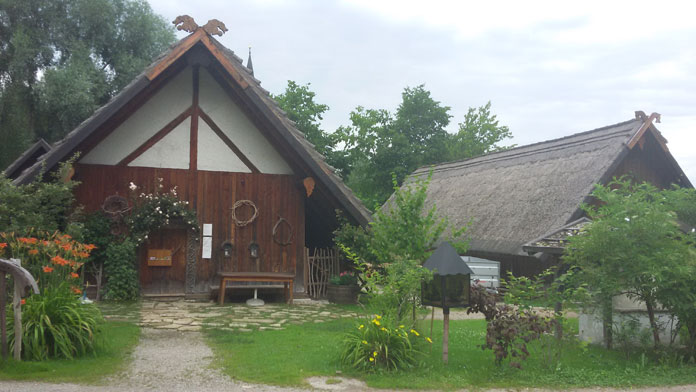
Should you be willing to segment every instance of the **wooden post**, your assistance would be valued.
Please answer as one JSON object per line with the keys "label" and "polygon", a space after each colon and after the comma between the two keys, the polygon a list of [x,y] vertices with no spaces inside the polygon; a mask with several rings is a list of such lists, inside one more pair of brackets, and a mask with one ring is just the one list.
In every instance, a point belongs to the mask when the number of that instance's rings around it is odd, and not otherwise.
{"label": "wooden post", "polygon": [[18,284],[17,279],[15,279],[14,286],[14,296],[13,300],[14,312],[14,359],[19,362],[21,359],[22,337],[23,335],[22,329],[21,312],[21,291],[20,284]]}
{"label": "wooden post", "polygon": [[444,306],[443,311],[443,324],[444,328],[443,335],[443,360],[444,364],[448,364],[448,346],[449,324],[449,308]]}
{"label": "wooden post", "polygon": [[6,361],[8,354],[7,340],[6,321],[6,274],[2,273],[0,277],[0,314],[1,344],[2,359]]}

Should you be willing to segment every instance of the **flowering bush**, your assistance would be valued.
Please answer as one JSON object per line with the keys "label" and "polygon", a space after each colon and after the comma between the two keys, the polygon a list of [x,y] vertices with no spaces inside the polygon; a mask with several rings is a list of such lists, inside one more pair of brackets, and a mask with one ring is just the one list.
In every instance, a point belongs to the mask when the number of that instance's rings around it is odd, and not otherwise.
{"label": "flowering bush", "polygon": [[330,283],[334,285],[356,285],[358,279],[357,275],[351,271],[345,271],[340,273],[340,274],[336,276],[331,276]]}
{"label": "flowering bush", "polygon": [[416,330],[402,325],[395,326],[387,319],[376,314],[371,320],[366,320],[345,336],[341,357],[341,361],[346,365],[359,370],[372,371],[383,369],[390,371],[414,366],[422,352],[415,347],[422,341],[432,342],[430,338],[424,337]]}
{"label": "flowering bush", "polygon": [[25,236],[19,236],[14,233],[0,233],[0,256],[7,258],[17,258],[21,260],[22,266],[28,270],[36,280],[42,293],[47,287],[56,287],[64,283],[68,283],[75,294],[81,294],[79,272],[84,262],[89,256],[95,246],[91,244],[86,245],[73,240],[69,235],[58,232],[48,233],[50,232],[37,231]]}
{"label": "flowering bush", "polygon": [[154,193],[143,193],[137,194],[138,186],[131,182],[130,188],[134,195],[133,199],[135,207],[128,220],[129,231],[131,239],[138,245],[147,240],[148,234],[152,231],[160,228],[174,222],[182,223],[195,232],[199,232],[199,227],[196,212],[188,207],[189,202],[179,200],[175,186],[169,192],[161,193],[163,188],[162,179],[159,177],[157,186]]}
{"label": "flowering bush", "polygon": [[[23,265],[35,278],[40,289],[40,293],[22,301],[22,346],[25,359],[41,360],[51,357],[70,358],[94,351],[94,334],[102,318],[98,309],[92,305],[84,305],[80,303],[80,274],[81,268],[95,246],[91,244],[83,244],[72,239],[69,235],[58,232],[30,231],[27,236],[20,236],[14,233],[0,233],[0,256],[6,258],[19,258]],[[13,346],[15,333],[13,322],[9,326],[9,342]]]}

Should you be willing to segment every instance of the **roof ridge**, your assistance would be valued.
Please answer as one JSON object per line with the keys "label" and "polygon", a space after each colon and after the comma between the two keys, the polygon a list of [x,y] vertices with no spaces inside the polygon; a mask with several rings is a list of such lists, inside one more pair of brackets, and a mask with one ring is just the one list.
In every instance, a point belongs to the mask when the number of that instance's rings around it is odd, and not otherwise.
{"label": "roof ridge", "polygon": [[[640,120],[633,119],[626,121],[558,138],[515,147],[469,158],[420,167],[414,171],[414,174],[428,170],[433,170],[433,172],[445,171],[464,167],[510,159],[551,151],[573,147],[577,145],[593,141],[604,140],[610,138],[619,133],[627,131],[622,129],[603,135],[598,135],[594,137],[573,141],[567,143],[554,146],[548,146],[544,147],[542,145],[552,143],[598,132],[604,130],[629,124]],[[542,146],[542,147],[528,151],[521,151],[519,150],[532,148]]]}

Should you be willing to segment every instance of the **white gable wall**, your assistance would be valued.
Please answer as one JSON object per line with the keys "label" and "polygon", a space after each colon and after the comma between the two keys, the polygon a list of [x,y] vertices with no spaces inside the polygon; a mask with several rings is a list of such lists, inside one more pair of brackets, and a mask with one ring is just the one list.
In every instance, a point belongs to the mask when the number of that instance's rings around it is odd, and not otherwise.
{"label": "white gable wall", "polygon": [[199,170],[238,172],[250,173],[252,171],[237,156],[202,119],[199,119],[198,136],[198,160],[197,165]]}
{"label": "white gable wall", "polygon": [[[191,67],[187,67],[164,86],[141,107],[83,157],[79,162],[87,164],[116,165],[139,147],[175,118],[192,105],[193,92]],[[290,167],[275,149],[210,74],[205,68],[200,68],[199,106],[215,123],[244,155],[261,173],[272,174],[293,174]],[[162,139],[130,163],[128,166],[162,168],[189,169],[190,116]],[[197,168],[202,170],[250,173],[252,171],[240,159],[212,130],[203,120],[198,118],[198,155]]]}
{"label": "white gable wall", "polygon": [[[274,174],[294,174],[289,166],[268,141],[234,102],[229,98],[227,94],[217,82],[205,69],[201,68],[200,73],[200,92],[199,103],[201,108],[218,126],[246,157],[261,173]],[[201,161],[208,152],[202,149],[199,143],[198,156],[198,165],[202,170]],[[199,119],[199,130],[204,122]],[[219,143],[223,143],[220,139]]]}
{"label": "white gable wall", "polygon": [[137,167],[149,167],[164,168],[185,169],[189,169],[190,153],[190,125],[191,119],[190,117],[185,120],[169,133],[141,155],[131,162],[128,166]]}
{"label": "white gable wall", "polygon": [[[135,150],[185,110],[192,105],[192,72],[190,66],[179,73],[176,77],[164,86],[152,97],[108,136],[80,160],[81,163],[92,164],[115,165]],[[188,168],[188,143],[185,156],[186,162],[186,168]],[[156,167],[166,167],[158,164]],[[176,153],[177,157],[183,155]],[[176,165],[181,167],[181,162]]]}

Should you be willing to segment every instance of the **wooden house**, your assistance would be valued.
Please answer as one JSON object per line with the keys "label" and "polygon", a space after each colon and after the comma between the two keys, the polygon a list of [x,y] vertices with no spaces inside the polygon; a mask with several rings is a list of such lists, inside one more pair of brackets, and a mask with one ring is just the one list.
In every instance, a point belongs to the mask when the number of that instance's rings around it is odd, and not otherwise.
{"label": "wooden house", "polygon": [[[303,291],[305,248],[323,248],[332,246],[332,233],[337,227],[336,210],[340,210],[354,224],[365,225],[370,218],[370,214],[297,129],[240,59],[211,36],[216,31],[208,26],[191,28],[192,33],[174,45],[109,102],[57,143],[34,164],[16,176],[15,183],[26,183],[33,180],[44,166],[49,171],[78,152],[79,158],[74,166],[74,179],[81,182],[76,191],[76,200],[90,211],[99,210],[111,195],[128,196],[130,182],[145,190],[153,190],[160,177],[166,190],[176,185],[179,197],[195,210],[202,229],[199,236],[174,223],[151,235],[140,251],[140,284],[144,294],[175,295],[206,295],[219,283],[219,272],[275,272],[294,273],[295,291]],[[171,266],[148,266],[148,249],[164,249],[171,251]],[[233,213],[251,218],[254,208],[258,216],[246,226],[234,221]],[[258,259],[251,257],[250,246],[258,243]],[[250,201],[234,209],[235,202]],[[274,235],[280,224],[282,233]]]}
{"label": "wooden house", "polygon": [[667,148],[667,142],[652,122],[660,116],[655,113],[648,117],[642,112],[636,112],[636,117],[628,121],[557,139],[519,147],[470,159],[417,169],[412,176],[427,176],[432,169],[432,180],[428,189],[426,208],[436,205],[440,216],[446,216],[457,228],[469,224],[467,235],[470,239],[468,255],[500,261],[502,277],[509,271],[517,275],[533,275],[554,263],[549,253],[529,254],[523,250],[523,246],[578,220],[584,216],[581,204],[591,202],[590,194],[595,184],[605,184],[615,177],[627,175],[638,181],[647,181],[659,187],[667,187],[673,184],[688,187],[692,185]]}

